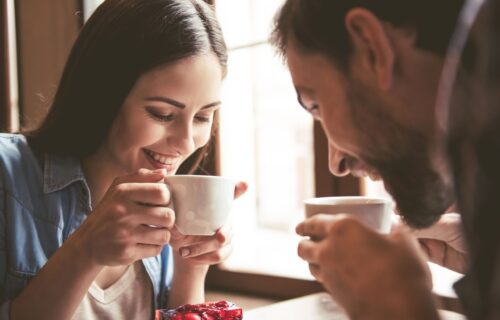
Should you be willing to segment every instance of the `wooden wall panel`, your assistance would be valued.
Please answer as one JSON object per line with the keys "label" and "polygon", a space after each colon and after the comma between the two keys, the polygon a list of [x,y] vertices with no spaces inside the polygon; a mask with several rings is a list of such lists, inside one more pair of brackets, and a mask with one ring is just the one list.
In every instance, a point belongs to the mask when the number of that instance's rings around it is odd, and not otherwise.
{"label": "wooden wall panel", "polygon": [[22,129],[30,129],[36,127],[44,117],[54,95],[66,60],[72,45],[82,25],[82,12],[81,0],[17,0],[16,6],[19,76],[19,84],[21,123]]}

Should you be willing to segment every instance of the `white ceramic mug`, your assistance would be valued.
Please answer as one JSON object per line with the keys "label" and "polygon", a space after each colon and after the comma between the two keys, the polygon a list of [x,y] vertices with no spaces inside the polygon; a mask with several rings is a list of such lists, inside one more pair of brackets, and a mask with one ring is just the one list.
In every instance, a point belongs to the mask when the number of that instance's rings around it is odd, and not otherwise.
{"label": "white ceramic mug", "polygon": [[165,178],[165,182],[170,190],[171,196],[170,206],[172,207],[175,213],[175,224],[180,232],[185,235],[212,235],[225,224],[229,216],[234,196],[236,182],[228,178],[217,176],[189,175],[173,175]]}
{"label": "white ceramic mug", "polygon": [[307,218],[319,213],[332,214],[346,214],[358,220],[365,225],[381,233],[389,233],[391,228],[392,214],[392,203],[389,199],[361,196],[348,196],[344,197],[321,197],[304,200],[305,210],[305,214]]}

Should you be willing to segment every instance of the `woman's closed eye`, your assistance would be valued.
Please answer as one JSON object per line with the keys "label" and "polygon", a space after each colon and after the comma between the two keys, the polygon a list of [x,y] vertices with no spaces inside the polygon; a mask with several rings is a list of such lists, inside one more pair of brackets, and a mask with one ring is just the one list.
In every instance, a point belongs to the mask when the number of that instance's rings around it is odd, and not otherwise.
{"label": "woman's closed eye", "polygon": [[[175,120],[177,116],[175,113],[162,113],[152,108],[148,107],[146,107],[147,113],[150,117],[157,121],[165,122],[169,122]],[[215,110],[211,110],[213,111],[206,111],[195,115],[194,118],[195,121],[201,123],[208,123],[212,122],[214,116]]]}
{"label": "woman's closed eye", "polygon": [[195,117],[195,119],[196,121],[201,122],[208,123],[212,121],[213,120],[214,112],[208,112],[210,113],[198,114]]}
{"label": "woman's closed eye", "polygon": [[163,114],[156,111],[151,108],[146,108],[148,115],[154,119],[155,120],[161,121],[163,122],[167,122],[171,121],[175,119],[175,113]]}

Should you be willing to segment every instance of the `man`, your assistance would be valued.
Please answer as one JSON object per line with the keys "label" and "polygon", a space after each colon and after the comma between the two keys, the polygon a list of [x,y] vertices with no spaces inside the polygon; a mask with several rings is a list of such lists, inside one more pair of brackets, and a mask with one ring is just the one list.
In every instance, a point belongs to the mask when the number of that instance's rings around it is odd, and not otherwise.
{"label": "man", "polygon": [[[286,58],[301,105],[320,121],[329,141],[330,171],[339,176],[348,174],[380,176],[397,203],[400,214],[409,225],[420,228],[429,226],[438,220],[454,200],[454,184],[443,143],[444,137],[435,117],[435,101],[445,54],[462,2],[457,0],[430,1],[366,0],[288,0],[277,17],[273,41]],[[413,242],[403,234],[397,232],[390,236],[381,236],[349,218],[336,216],[316,215],[296,227],[299,234],[311,237],[299,244],[299,255],[309,262],[311,272],[346,310],[352,319],[439,319],[431,294],[425,267]]]}

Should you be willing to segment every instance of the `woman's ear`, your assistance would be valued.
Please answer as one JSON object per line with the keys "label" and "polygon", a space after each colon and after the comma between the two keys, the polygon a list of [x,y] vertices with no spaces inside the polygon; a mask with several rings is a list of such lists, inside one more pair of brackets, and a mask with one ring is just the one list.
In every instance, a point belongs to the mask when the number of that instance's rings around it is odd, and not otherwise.
{"label": "woman's ear", "polygon": [[372,72],[378,85],[381,90],[388,90],[392,85],[395,57],[395,53],[388,36],[380,20],[371,11],[361,8],[354,8],[347,13],[345,19],[345,26],[350,37],[353,48],[352,56],[356,59],[352,60],[363,64],[363,67]]}

